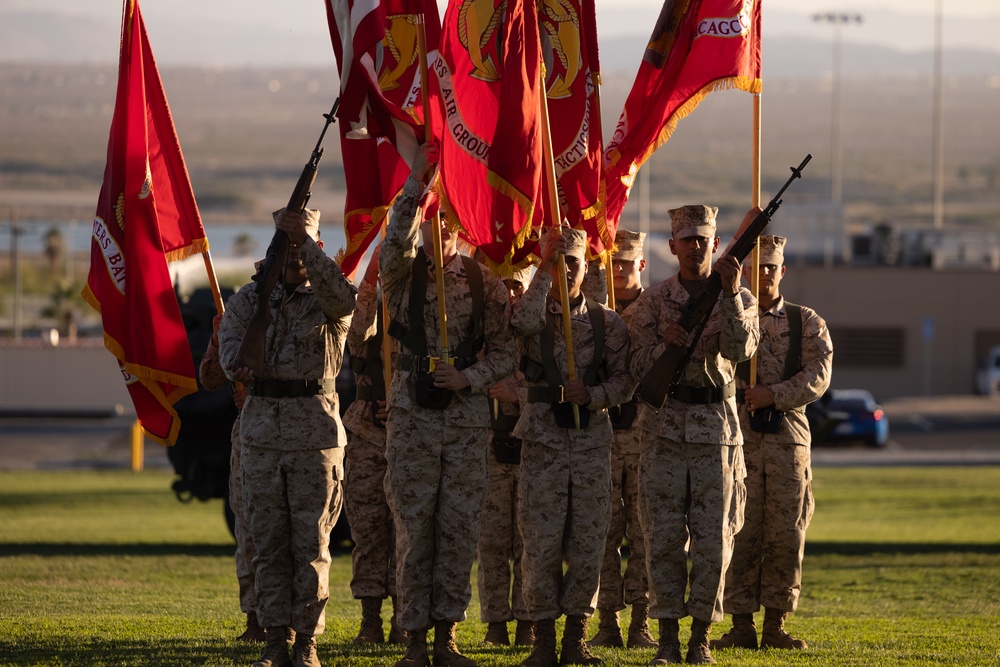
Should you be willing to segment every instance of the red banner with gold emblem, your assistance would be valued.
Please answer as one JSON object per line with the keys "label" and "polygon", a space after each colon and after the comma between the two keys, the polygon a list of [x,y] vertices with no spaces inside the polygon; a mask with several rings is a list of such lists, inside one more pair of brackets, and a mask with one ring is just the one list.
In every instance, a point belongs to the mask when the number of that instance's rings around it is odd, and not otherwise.
{"label": "red banner with gold emblem", "polygon": [[460,228],[463,238],[481,250],[500,271],[510,270],[512,253],[526,241],[541,182],[542,133],[539,120],[540,88],[540,50],[537,20],[533,3],[522,0],[455,0],[447,6],[442,29],[441,56],[433,63],[434,81],[444,117],[440,161],[442,205],[449,222]]}
{"label": "red banner with gold emblem", "polygon": [[760,0],[666,0],[660,14],[614,134],[605,153],[605,163],[608,195],[607,212],[609,222],[615,229],[639,168],[671,135],[680,119],[690,114],[709,93],[716,90],[734,88],[753,93],[761,92],[761,57]]}
{"label": "red banner with gold emblem", "polygon": [[437,7],[433,0],[327,0],[327,17],[341,78],[341,102],[338,112],[347,191],[344,222],[347,245],[340,261],[342,270],[350,276],[355,272],[362,257],[383,224],[392,201],[401,189],[424,134],[417,32],[423,21],[430,59],[436,58],[441,29]]}
{"label": "red banner with gold emblem", "polygon": [[102,316],[105,344],[118,360],[141,425],[149,437],[163,444],[174,444],[181,425],[172,403],[198,389],[190,349],[167,263],[209,249],[165,95],[152,54],[137,1],[125,0],[117,93],[108,146],[106,170],[94,220],[90,269],[83,296]]}
{"label": "red banner with gold emblem", "polygon": [[537,4],[543,60],[546,70],[546,87],[554,165],[558,183],[561,212],[573,227],[584,229],[588,234],[591,254],[598,255],[613,244],[614,232],[607,229],[604,207],[603,156],[602,133],[598,92],[599,70],[594,0],[538,0]]}

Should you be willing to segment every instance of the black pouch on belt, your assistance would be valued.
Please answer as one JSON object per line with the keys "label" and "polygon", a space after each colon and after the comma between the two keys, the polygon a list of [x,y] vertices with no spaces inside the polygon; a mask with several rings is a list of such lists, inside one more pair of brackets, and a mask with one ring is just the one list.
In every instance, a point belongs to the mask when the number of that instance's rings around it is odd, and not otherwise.
{"label": "black pouch on belt", "polygon": [[768,407],[759,409],[749,414],[749,422],[751,429],[755,432],[766,434],[775,434],[779,432],[783,423],[785,415],[783,411]]}
{"label": "black pouch on belt", "polygon": [[429,409],[443,410],[449,406],[453,394],[451,390],[434,387],[434,373],[415,371],[410,375],[413,379],[414,401],[421,407]]}
{"label": "black pouch on belt", "polygon": [[[557,426],[567,429],[575,429],[574,413],[573,408],[575,404],[568,402],[562,402],[552,401],[551,407]],[[583,429],[587,427],[589,423],[590,412],[585,406],[577,406],[579,410],[579,428]]]}
{"label": "black pouch on belt", "polygon": [[516,465],[520,464],[522,443],[521,439],[512,437],[508,435],[501,435],[495,432],[493,434],[493,447],[494,457],[497,463],[508,465]]}

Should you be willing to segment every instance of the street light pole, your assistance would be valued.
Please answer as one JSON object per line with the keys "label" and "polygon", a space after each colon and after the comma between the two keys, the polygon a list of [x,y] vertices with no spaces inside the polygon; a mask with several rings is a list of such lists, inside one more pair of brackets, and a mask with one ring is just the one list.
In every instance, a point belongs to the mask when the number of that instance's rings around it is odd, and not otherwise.
{"label": "street light pole", "polygon": [[942,68],[943,14],[942,4],[943,0],[936,0],[935,41],[933,77],[933,160],[933,225],[935,229],[942,229],[944,216],[943,193],[943,108]]}
{"label": "street light pole", "polygon": [[841,72],[841,26],[846,24],[862,22],[862,16],[858,14],[831,13],[818,13],[813,16],[813,21],[830,23],[833,27],[832,86],[831,137],[831,200],[835,205],[843,202],[843,154],[841,133],[842,125]]}

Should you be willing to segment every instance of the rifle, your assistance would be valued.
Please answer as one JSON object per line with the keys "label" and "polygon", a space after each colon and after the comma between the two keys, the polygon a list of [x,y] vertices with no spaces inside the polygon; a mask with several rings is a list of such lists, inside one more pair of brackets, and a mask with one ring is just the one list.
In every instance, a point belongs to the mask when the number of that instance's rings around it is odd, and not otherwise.
{"label": "rifle", "polygon": [[[283,282],[289,243],[287,232],[276,230],[269,245],[265,258],[253,278],[256,298],[255,307],[237,353],[235,364],[237,368],[245,367],[251,369],[256,379],[263,374],[267,331],[273,319],[270,309],[269,301],[277,285]],[[304,166],[287,205],[286,209],[301,214],[307,205],[324,151],[322,144],[329,126],[335,122],[335,117],[340,101],[338,96],[329,113],[322,115],[326,120],[316,145],[309,160]]]}
{"label": "rifle", "polygon": [[[689,346],[668,345],[639,383],[635,395],[651,406],[655,412],[662,407],[673,386],[678,382],[694,350],[722,292],[721,279],[717,271],[712,271],[710,277],[697,293],[691,296],[683,308],[679,324],[688,332],[695,332]],[[768,204],[730,245],[726,254],[742,262],[752,250],[758,239],[782,203],[780,198],[794,180],[801,177],[801,172],[811,159],[812,155],[808,154],[798,167],[791,167],[792,175]]]}

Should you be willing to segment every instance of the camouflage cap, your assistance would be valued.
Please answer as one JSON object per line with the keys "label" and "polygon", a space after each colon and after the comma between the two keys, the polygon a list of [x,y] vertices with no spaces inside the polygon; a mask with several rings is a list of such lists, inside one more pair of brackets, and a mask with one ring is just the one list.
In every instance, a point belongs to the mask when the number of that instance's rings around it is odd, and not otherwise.
{"label": "camouflage cap", "polygon": [[630,261],[643,258],[643,246],[646,235],[645,233],[635,232],[629,230],[619,229],[616,234],[615,243],[617,250],[613,256],[614,259]]}
{"label": "camouflage cap", "polygon": [[[320,211],[315,209],[311,209],[305,208],[302,214],[305,220],[305,227],[308,235],[315,240],[319,238],[319,231]],[[271,214],[275,221],[283,209],[279,209]]]}
{"label": "camouflage cap", "polygon": [[700,205],[689,205],[669,210],[672,226],[672,235],[674,239],[682,239],[697,236],[708,238],[714,237],[716,232],[716,216],[718,212],[718,207]]}
{"label": "camouflage cap", "polygon": [[760,264],[767,265],[782,266],[784,260],[783,253],[783,249],[787,241],[786,237],[774,235],[762,235],[759,239],[759,246]]}
{"label": "camouflage cap", "polygon": [[588,246],[588,238],[585,231],[565,226],[562,229],[562,236],[567,242],[567,248],[565,254],[568,255],[578,257],[582,260],[585,260]]}
{"label": "camouflage cap", "polygon": [[510,277],[504,280],[509,280],[518,282],[526,287],[530,284],[532,265],[529,264],[522,268],[514,269]]}

